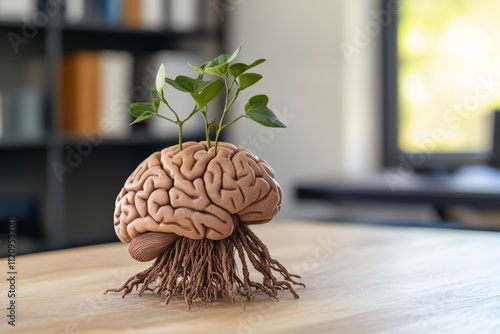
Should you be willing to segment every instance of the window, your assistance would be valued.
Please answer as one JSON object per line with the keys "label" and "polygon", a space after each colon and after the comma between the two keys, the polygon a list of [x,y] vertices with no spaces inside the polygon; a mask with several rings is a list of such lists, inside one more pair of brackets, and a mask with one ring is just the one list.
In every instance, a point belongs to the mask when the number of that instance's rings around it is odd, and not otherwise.
{"label": "window", "polygon": [[[384,158],[386,166],[395,166],[405,161],[415,168],[451,168],[465,164],[485,162],[491,149],[493,120],[491,111],[500,108],[500,0],[400,0],[397,13],[384,30],[383,47],[384,87]],[[395,0],[383,0],[385,8],[393,8]]]}

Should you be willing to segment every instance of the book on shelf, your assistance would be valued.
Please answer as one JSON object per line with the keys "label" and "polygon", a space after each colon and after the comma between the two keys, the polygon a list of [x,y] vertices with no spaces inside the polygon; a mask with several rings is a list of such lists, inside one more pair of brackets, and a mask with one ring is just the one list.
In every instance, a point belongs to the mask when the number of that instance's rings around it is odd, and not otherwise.
{"label": "book on shelf", "polygon": [[71,0],[73,1],[68,1],[65,3],[65,7],[64,12],[65,20],[69,23],[74,23],[72,24],[78,23],[83,21],[85,17],[85,0]]}
{"label": "book on shelf", "polygon": [[0,20],[16,21],[20,21],[24,19],[30,19],[37,10],[37,0],[0,0]]}
{"label": "book on shelf", "polygon": [[0,64],[0,72],[6,80],[0,82],[0,91],[2,95],[2,101],[0,106],[1,130],[2,137],[13,139],[38,139],[42,137],[44,133],[44,122],[43,97],[45,73],[45,65],[43,56],[33,54],[23,56],[5,57],[4,62]]}
{"label": "book on shelf", "polygon": [[[174,78],[179,75],[183,75],[191,77],[197,77],[188,64],[188,63],[199,66],[204,62],[205,57],[196,53],[181,51],[160,51],[149,55],[138,60],[137,65],[138,72],[136,76],[138,80],[137,84],[142,85],[147,91],[151,91],[155,90],[155,75],[161,64],[165,65],[167,77]],[[168,85],[165,84],[164,93],[173,109],[176,110],[181,118],[185,118],[194,108],[194,103],[190,95],[179,91]],[[178,131],[177,125],[162,119],[153,118],[145,121],[149,133],[154,136],[160,138],[176,138]],[[183,136],[196,136],[204,131],[204,122],[201,115],[194,115],[192,119],[184,125],[183,132]],[[162,114],[172,118],[171,112],[162,104],[159,111]]]}
{"label": "book on shelf", "polygon": [[141,0],[140,3],[139,14],[140,12],[140,26],[146,29],[161,29],[167,27],[168,20],[167,1],[159,0]]}
{"label": "book on shelf", "polygon": [[3,136],[3,131],[4,125],[3,122],[4,114],[3,110],[4,110],[3,104],[2,93],[0,90],[0,138],[4,137]]}
{"label": "book on shelf", "polygon": [[96,132],[107,138],[123,138],[129,135],[130,131],[129,126],[130,118],[128,114],[128,106],[130,99],[127,94],[131,91],[133,68],[133,56],[126,51],[110,51],[83,51],[64,55],[62,60],[60,81],[59,126],[62,132],[79,137],[84,137]]}
{"label": "book on shelf", "polygon": [[123,22],[125,26],[133,28],[138,28],[140,25],[140,0],[123,0]]}
{"label": "book on shelf", "polygon": [[[160,0],[122,0],[124,1],[116,5],[116,11],[121,17],[117,18],[117,22],[122,21],[124,25],[131,28],[154,29],[159,30],[166,27],[168,13],[167,9],[168,5],[168,1]],[[103,0],[106,1],[116,1],[114,0]]]}
{"label": "book on shelf", "polygon": [[65,2],[65,18],[68,23],[90,23],[95,24],[100,23],[104,21],[104,8],[102,0],[72,0]]}
{"label": "book on shelf", "polygon": [[1,107],[2,111],[2,131],[1,129],[2,138],[17,139],[40,139],[44,133],[44,124],[43,111],[42,94],[39,88],[32,85],[28,85],[20,87],[9,93]]}
{"label": "book on shelf", "polygon": [[175,31],[183,32],[187,32],[196,30],[199,26],[202,17],[201,4],[200,0],[171,0],[170,5],[170,12],[169,18],[170,28]]}
{"label": "book on shelf", "polygon": [[102,0],[101,8],[102,10],[102,18],[105,23],[112,24],[120,24],[123,16],[123,11],[122,0]]}
{"label": "book on shelf", "polygon": [[87,23],[91,24],[96,23],[122,25],[129,28],[159,30],[168,28],[173,31],[184,32],[189,32],[194,31],[199,28],[204,24],[203,16],[211,13],[205,13],[202,9],[202,0],[86,0],[72,0],[65,3],[65,18],[67,22],[72,24]]}
{"label": "book on shelf", "polygon": [[130,135],[132,128],[130,125],[131,119],[128,110],[129,105],[132,101],[131,97],[133,82],[133,76],[134,60],[131,53],[124,51],[114,51],[109,50],[100,52],[100,85],[102,88],[102,92],[99,109],[100,129],[106,138],[124,138]]}
{"label": "book on shelf", "polygon": [[99,53],[91,51],[83,51],[63,56],[61,67],[61,88],[60,95],[61,99],[59,124],[63,132],[70,133],[81,136],[86,132],[92,131],[98,128],[98,113],[97,108],[99,104],[100,90],[98,77]]}

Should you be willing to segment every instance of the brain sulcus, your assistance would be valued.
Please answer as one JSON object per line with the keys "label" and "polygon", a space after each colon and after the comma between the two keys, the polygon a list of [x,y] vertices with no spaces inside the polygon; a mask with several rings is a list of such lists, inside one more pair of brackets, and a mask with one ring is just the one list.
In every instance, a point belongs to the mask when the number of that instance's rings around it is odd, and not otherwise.
{"label": "brain sulcus", "polygon": [[282,195],[281,187],[274,179],[274,172],[264,160],[260,159],[247,149],[230,144],[219,142],[216,155],[213,146],[208,150],[206,142],[188,142],[183,144],[183,150],[179,152],[178,145],[170,147],[154,153],[141,163],[126,181],[116,200],[114,216],[115,231],[121,241],[128,242],[146,232],[160,232],[193,239],[207,238],[217,240],[226,238],[231,235],[237,223],[258,224],[269,222],[280,210]]}

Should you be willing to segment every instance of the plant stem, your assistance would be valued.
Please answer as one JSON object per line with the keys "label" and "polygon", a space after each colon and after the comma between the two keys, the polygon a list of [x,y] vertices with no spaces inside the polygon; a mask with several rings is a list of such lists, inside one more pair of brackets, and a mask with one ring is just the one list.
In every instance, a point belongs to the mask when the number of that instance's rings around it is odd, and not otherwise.
{"label": "plant stem", "polygon": [[237,118],[231,122],[225,125],[223,123],[226,114],[231,107],[233,105],[239,94],[240,90],[238,89],[235,94],[233,98],[229,102],[229,97],[231,89],[234,83],[234,80],[230,87],[227,86],[227,80],[225,80],[226,86],[226,100],[225,105],[219,124],[219,126],[216,132],[215,145],[215,150],[214,154],[217,154],[217,151],[218,143],[221,131],[228,125],[232,124],[243,116],[241,116]]}
{"label": "plant stem", "polygon": [[183,124],[187,121],[195,114],[199,111],[199,108],[198,110],[195,106],[192,111],[182,122]]}
{"label": "plant stem", "polygon": [[178,115],[174,110],[169,104],[167,100],[162,96],[162,100],[165,104],[172,112],[174,115],[176,119],[176,121],[173,120],[167,117],[161,115],[157,113],[158,116],[165,119],[177,124],[179,131],[178,130],[179,151],[182,151],[182,131],[184,123],[190,119],[197,111],[200,111],[195,106],[192,111],[185,119],[181,121]]}
{"label": "plant stem", "polygon": [[220,130],[221,131],[227,127],[233,124],[239,120],[240,119],[244,117],[245,117],[245,115],[241,115],[239,116],[233,120],[224,125],[223,126]]}
{"label": "plant stem", "polygon": [[217,152],[219,137],[220,131],[217,131],[216,134],[215,140],[214,153],[214,157],[217,153]]}
{"label": "plant stem", "polygon": [[211,148],[211,144],[210,140],[209,131],[208,132],[207,130],[206,135],[207,149],[210,149]]}
{"label": "plant stem", "polygon": [[207,118],[208,106],[205,106],[205,110],[203,111],[200,110],[200,114],[201,114],[204,120],[205,124],[205,134],[208,150],[211,146],[210,139],[210,132],[209,123]]}
{"label": "plant stem", "polygon": [[180,119],[178,115],[174,110],[169,104],[167,100],[162,96],[161,99],[162,97],[162,102],[171,110],[175,117],[178,123],[179,121],[180,123]]}
{"label": "plant stem", "polygon": [[177,122],[173,120],[158,113],[156,115],[159,117],[169,121],[175,124]]}
{"label": "plant stem", "polygon": [[182,132],[183,124],[182,122],[178,124],[179,131],[178,132],[179,147],[179,151],[182,151]]}
{"label": "plant stem", "polygon": [[219,136],[222,131],[222,130],[238,121],[240,119],[246,116],[243,115],[241,115],[239,116],[233,120],[224,125],[220,128],[219,129],[216,134],[215,143],[215,154],[217,153],[217,149],[219,138]]}

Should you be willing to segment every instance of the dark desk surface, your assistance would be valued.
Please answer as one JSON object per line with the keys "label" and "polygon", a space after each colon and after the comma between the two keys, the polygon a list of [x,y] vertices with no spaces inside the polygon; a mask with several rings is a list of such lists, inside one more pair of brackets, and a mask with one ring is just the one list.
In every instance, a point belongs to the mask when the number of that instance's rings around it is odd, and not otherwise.
{"label": "dark desk surface", "polygon": [[361,179],[321,180],[304,181],[297,186],[297,195],[299,199],[305,199],[322,200],[334,202],[352,201],[361,202],[380,202],[426,204],[437,206],[459,205],[488,208],[500,208],[500,171],[489,167],[479,166],[463,168],[451,174],[429,174],[407,173],[396,170],[388,170],[379,175]]}

